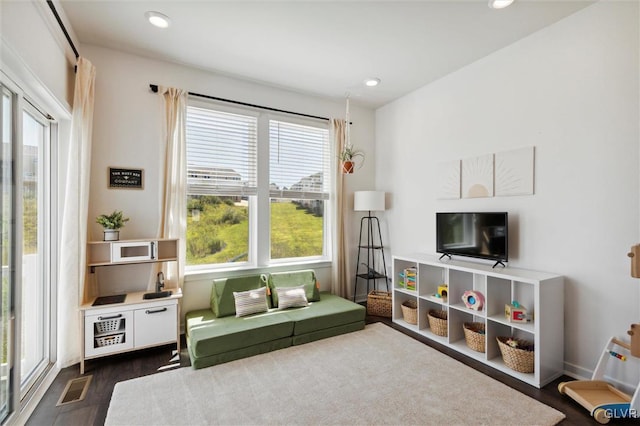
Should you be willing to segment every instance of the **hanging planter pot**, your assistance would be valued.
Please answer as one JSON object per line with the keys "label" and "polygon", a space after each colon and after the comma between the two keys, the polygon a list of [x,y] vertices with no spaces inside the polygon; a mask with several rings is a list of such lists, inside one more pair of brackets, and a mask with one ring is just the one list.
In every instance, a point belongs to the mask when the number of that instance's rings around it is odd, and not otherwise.
{"label": "hanging planter pot", "polygon": [[[339,156],[340,161],[342,161],[342,172],[345,174],[352,174],[356,168],[360,168],[364,161],[365,155],[363,151],[356,149],[351,146],[346,146]],[[356,167],[356,160],[360,160],[357,162],[359,163]]]}
{"label": "hanging planter pot", "polygon": [[111,229],[105,229],[103,230],[104,234],[104,241],[118,241],[119,239],[119,230]]}
{"label": "hanging planter pot", "polygon": [[355,167],[355,163],[352,161],[344,161],[342,164],[342,170],[344,174],[352,174],[354,171]]}

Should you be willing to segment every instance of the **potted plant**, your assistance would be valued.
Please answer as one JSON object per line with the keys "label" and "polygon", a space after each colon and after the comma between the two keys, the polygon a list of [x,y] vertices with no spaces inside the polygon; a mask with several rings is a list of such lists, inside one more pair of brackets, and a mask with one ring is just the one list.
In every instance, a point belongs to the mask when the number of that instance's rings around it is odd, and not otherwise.
{"label": "potted plant", "polygon": [[102,226],[104,231],[104,241],[117,241],[119,238],[119,229],[123,227],[126,222],[129,221],[129,218],[125,218],[122,211],[115,211],[109,215],[102,214],[96,218],[96,222]]}
{"label": "potted plant", "polygon": [[356,160],[361,159],[360,163],[358,167],[359,169],[364,162],[365,157],[365,153],[359,149],[355,149],[352,145],[347,145],[340,154],[339,158],[342,162],[342,167],[343,173],[348,174],[353,173],[356,167]]}

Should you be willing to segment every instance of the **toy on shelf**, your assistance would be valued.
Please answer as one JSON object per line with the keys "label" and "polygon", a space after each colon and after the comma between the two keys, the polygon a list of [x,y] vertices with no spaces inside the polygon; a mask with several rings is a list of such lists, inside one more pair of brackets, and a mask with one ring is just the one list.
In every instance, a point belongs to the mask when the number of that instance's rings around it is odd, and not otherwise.
{"label": "toy on shelf", "polygon": [[613,359],[627,362],[627,357],[618,351],[625,351],[635,358],[639,357],[633,351],[634,345],[640,345],[640,332],[634,332],[634,328],[640,329],[640,324],[633,324],[628,332],[632,337],[632,343],[628,344],[614,337],[610,338],[604,348],[593,374],[592,380],[580,380],[569,382],[563,382],[558,385],[558,389],[561,394],[565,394],[573,399],[589,411],[591,415],[598,423],[607,424],[612,418],[616,419],[635,418],[640,419],[640,383],[636,386],[635,393],[631,396],[619,390],[607,382],[603,380],[608,360]]}
{"label": "toy on shelf", "polygon": [[438,285],[437,292],[438,297],[439,297],[443,299],[447,299],[448,293],[448,286],[446,283],[439,286]]}
{"label": "toy on shelf", "polygon": [[519,304],[516,300],[511,302],[513,303],[505,305],[505,315],[506,319],[510,322],[527,322],[531,320],[527,315],[527,309]]}
{"label": "toy on shelf", "polygon": [[417,276],[415,267],[410,267],[403,270],[403,272],[399,273],[400,279],[399,284],[403,287],[409,290],[416,290],[416,278]]}
{"label": "toy on shelf", "polygon": [[483,308],[485,300],[483,294],[478,291],[470,290],[466,290],[462,296],[462,300],[467,308],[472,310],[481,311]]}

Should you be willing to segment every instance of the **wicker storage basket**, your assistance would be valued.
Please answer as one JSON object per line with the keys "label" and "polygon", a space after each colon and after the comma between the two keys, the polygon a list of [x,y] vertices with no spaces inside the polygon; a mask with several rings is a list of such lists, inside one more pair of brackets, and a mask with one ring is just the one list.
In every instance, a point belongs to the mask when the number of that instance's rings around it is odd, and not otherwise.
{"label": "wicker storage basket", "polygon": [[443,310],[439,310],[431,309],[428,313],[428,320],[431,331],[435,334],[439,336],[446,337],[448,336],[447,323],[447,312]]}
{"label": "wicker storage basket", "polygon": [[387,317],[391,318],[392,314],[392,296],[390,292],[379,291],[373,290],[368,294],[367,303],[367,314],[376,316]]}
{"label": "wicker storage basket", "polygon": [[[533,344],[525,340],[517,339],[509,337],[496,337],[504,362],[509,368],[522,373],[534,373],[534,362],[535,354]],[[516,341],[519,347],[514,348],[505,342],[510,339]]]}
{"label": "wicker storage basket", "polygon": [[467,345],[471,349],[475,351],[485,353],[485,324],[480,322],[463,322],[463,328]]}
{"label": "wicker storage basket", "polygon": [[417,306],[416,302],[412,300],[409,300],[402,303],[401,307],[403,315],[404,321],[410,324],[417,325]]}

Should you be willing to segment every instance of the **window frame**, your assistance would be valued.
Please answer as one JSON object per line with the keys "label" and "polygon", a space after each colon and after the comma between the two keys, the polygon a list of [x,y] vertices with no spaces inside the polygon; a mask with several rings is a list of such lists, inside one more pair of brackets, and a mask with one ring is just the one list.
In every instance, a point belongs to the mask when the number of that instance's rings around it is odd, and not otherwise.
{"label": "window frame", "polygon": [[269,111],[258,108],[233,106],[225,103],[208,100],[203,100],[190,96],[187,103],[187,108],[191,107],[206,108],[219,111],[256,117],[258,121],[257,152],[257,194],[248,197],[249,209],[249,254],[247,262],[212,264],[189,265],[185,263],[185,275],[191,275],[212,272],[251,270],[288,265],[317,264],[330,264],[332,260],[332,220],[334,205],[333,183],[335,163],[329,159],[329,198],[324,200],[323,237],[323,254],[318,256],[297,257],[293,258],[271,259],[271,241],[270,236],[271,230],[270,207],[271,201],[269,175],[270,161],[269,122],[273,120],[287,122],[300,125],[326,129],[329,148],[329,156],[333,155],[333,149],[330,139],[329,122],[322,119],[304,118],[289,114]]}

